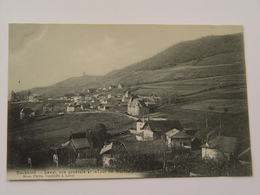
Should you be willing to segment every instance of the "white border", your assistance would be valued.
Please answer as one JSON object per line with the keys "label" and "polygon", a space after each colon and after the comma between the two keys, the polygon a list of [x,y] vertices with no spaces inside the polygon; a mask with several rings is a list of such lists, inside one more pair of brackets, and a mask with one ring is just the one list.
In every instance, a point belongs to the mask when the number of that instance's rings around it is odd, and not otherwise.
{"label": "white border", "polygon": [[[258,117],[259,99],[259,78],[258,74],[260,63],[260,24],[259,20],[260,16],[260,2],[256,0],[241,1],[237,0],[225,0],[221,1],[203,0],[190,1],[186,0],[115,0],[22,0],[0,0],[0,60],[1,74],[0,81],[1,91],[0,118],[1,122],[0,151],[1,156],[0,165],[0,194],[6,195],[17,194],[21,195],[40,194],[111,194],[157,194],[164,193],[171,194],[175,193],[182,194],[252,194],[250,195],[259,194],[260,190],[259,170],[260,160],[258,149],[260,136],[259,129],[260,125]],[[250,116],[251,140],[253,155],[253,177],[243,178],[234,177],[228,178],[173,178],[169,179],[101,180],[56,181],[46,182],[47,181],[31,182],[10,182],[5,180],[6,130],[6,111],[7,89],[8,39],[8,23],[100,23],[123,24],[127,23],[138,24],[231,24],[244,25],[246,59],[249,103]]]}

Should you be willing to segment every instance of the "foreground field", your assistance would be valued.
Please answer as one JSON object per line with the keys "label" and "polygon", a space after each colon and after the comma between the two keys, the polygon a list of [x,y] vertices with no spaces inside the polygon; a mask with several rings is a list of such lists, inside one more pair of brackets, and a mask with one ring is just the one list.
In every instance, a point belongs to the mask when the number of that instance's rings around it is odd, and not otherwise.
{"label": "foreground field", "polygon": [[68,140],[71,132],[86,132],[90,130],[98,131],[100,128],[100,124],[103,124],[106,128],[108,133],[116,133],[122,131],[124,131],[133,126],[133,120],[126,117],[117,113],[84,113],[82,114],[75,114],[65,115],[57,117],[39,121],[34,121],[30,123],[21,124],[18,128],[9,129],[8,136],[8,165],[9,167],[26,165],[26,160],[28,156],[32,156],[38,162],[34,162],[40,166],[43,166],[48,163],[48,159],[46,159],[46,155],[48,158],[48,150],[52,147],[57,147]]}

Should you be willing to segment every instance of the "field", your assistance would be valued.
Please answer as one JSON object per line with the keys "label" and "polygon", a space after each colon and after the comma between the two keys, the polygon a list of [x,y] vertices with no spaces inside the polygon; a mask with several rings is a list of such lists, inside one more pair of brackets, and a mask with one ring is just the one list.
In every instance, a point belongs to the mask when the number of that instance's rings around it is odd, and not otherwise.
{"label": "field", "polygon": [[212,99],[210,100],[206,100],[197,102],[182,106],[181,108],[183,109],[190,110],[198,110],[207,112],[208,111],[212,108],[212,112],[219,113],[225,113],[224,107],[227,110],[225,111],[231,113],[236,114],[246,112],[248,108],[246,102],[243,100],[236,100],[218,99]]}
{"label": "field", "polygon": [[106,128],[108,133],[112,133],[111,134],[126,130],[134,125],[133,120],[126,117],[117,113],[83,113],[81,114],[74,114],[64,115],[56,117],[38,121],[36,120],[31,122],[23,123],[19,125],[13,125],[8,131],[8,168],[23,166],[27,165],[26,164],[26,160],[28,156],[32,156],[35,162],[35,166],[46,166],[49,162],[49,157],[48,152],[51,147],[58,147],[69,139],[70,132],[86,132],[90,130],[100,130],[100,124],[103,124]]}

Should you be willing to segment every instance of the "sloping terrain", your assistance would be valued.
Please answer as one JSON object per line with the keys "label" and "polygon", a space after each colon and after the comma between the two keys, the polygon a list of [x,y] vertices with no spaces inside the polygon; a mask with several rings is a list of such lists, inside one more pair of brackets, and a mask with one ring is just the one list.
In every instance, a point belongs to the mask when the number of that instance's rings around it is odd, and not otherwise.
{"label": "sloping terrain", "polygon": [[42,87],[36,88],[31,89],[31,93],[33,93],[41,95],[47,97],[52,97],[63,96],[64,94],[73,93],[77,93],[84,92],[89,88],[97,87],[95,88],[97,88],[101,86],[102,85],[101,82],[102,78],[101,76],[97,76],[88,75],[84,76],[78,77],[73,77],[66,80],[60,82],[51,86],[46,87]]}
{"label": "sloping terrain", "polygon": [[101,87],[121,83],[132,90],[139,94],[148,95],[152,93],[157,93],[161,95],[166,94],[177,94],[187,96],[222,89],[225,93],[230,92],[235,93],[240,92],[244,93],[246,90],[246,81],[243,48],[243,34],[232,34],[234,35],[214,36],[210,36],[191,41],[182,42],[172,46],[150,58],[129,66],[120,70],[114,71],[104,76],[84,76],[71,78],[48,87],[38,88],[31,89],[32,93],[36,93],[45,96],[61,96],[67,93],[78,93],[83,92],[92,87]]}

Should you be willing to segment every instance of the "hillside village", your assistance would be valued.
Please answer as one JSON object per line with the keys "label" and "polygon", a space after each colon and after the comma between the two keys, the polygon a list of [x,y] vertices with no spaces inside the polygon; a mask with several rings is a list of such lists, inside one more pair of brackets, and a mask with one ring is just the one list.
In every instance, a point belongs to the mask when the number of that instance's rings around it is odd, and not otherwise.
{"label": "hillside village", "polygon": [[[251,156],[246,99],[245,79],[240,79],[238,83],[238,78],[244,78],[241,59],[226,63],[219,62],[215,55],[210,60],[208,56],[199,56],[199,60],[191,58],[189,62],[185,62],[188,70],[193,70],[186,79],[183,70],[177,67],[184,66],[180,60],[173,64],[157,70],[158,75],[165,74],[167,78],[170,71],[172,80],[149,81],[152,77],[145,79],[140,77],[139,70],[132,74],[132,80],[136,77],[139,83],[129,82],[127,75],[125,82],[109,82],[115,73],[112,73],[106,77],[106,85],[100,81],[95,80],[95,84],[90,87],[78,88],[77,92],[73,91],[62,95],[48,95],[31,90],[16,93],[12,91],[9,95],[8,138],[9,149],[8,168],[23,167],[31,168],[46,167],[58,168],[63,167],[100,168],[126,172],[149,172],[149,177],[158,176],[164,177],[171,176],[214,176],[251,175]],[[205,67],[200,67],[205,63],[215,61],[220,68],[216,71],[205,72]],[[144,69],[149,68],[146,61],[138,68]],[[237,65],[236,72],[226,72],[222,70],[230,70]],[[38,146],[30,149],[31,143],[38,142]],[[155,70],[159,64],[153,64],[150,68]],[[85,79],[85,74],[78,79]],[[29,135],[30,139],[26,138],[25,134]],[[191,68],[195,64],[196,68]],[[219,67],[215,66],[212,70]],[[195,75],[196,70],[199,74]]]}
{"label": "hillside village", "polygon": [[[89,167],[101,166],[104,168],[122,168],[122,160],[127,161],[132,166],[137,166],[139,171],[163,170],[168,170],[168,164],[174,163],[174,159],[182,155],[186,155],[187,160],[189,155],[205,162],[221,163],[237,160],[245,166],[250,165],[250,148],[247,148],[243,151],[238,151],[239,137],[224,136],[215,129],[203,132],[193,127],[183,127],[179,120],[168,119],[166,114],[157,112],[158,108],[164,104],[163,98],[154,93],[149,96],[140,96],[133,94],[121,84],[117,86],[108,85],[108,88],[89,88],[86,93],[76,94],[66,94],[62,97],[55,99],[50,98],[42,99],[38,94],[30,94],[26,102],[42,104],[42,110],[36,110],[29,107],[22,108],[19,113],[21,122],[26,123],[34,121],[44,120],[65,115],[70,115],[90,113],[117,113],[128,117],[133,120],[133,127],[126,129],[120,129],[117,133],[111,134],[107,132],[106,127],[101,128],[100,132],[96,132],[96,130],[83,132],[71,132],[67,139],[60,146],[50,147],[49,152],[53,158],[53,164],[57,167],[61,165],[71,167]],[[149,156],[155,165],[148,165],[152,162],[146,162],[148,166],[139,167],[133,159],[145,158]],[[14,92],[11,92],[9,101],[13,104],[19,104],[21,102]],[[28,157],[32,166],[32,157]],[[190,174],[197,174],[190,171]],[[201,137],[201,133],[206,134]]]}

